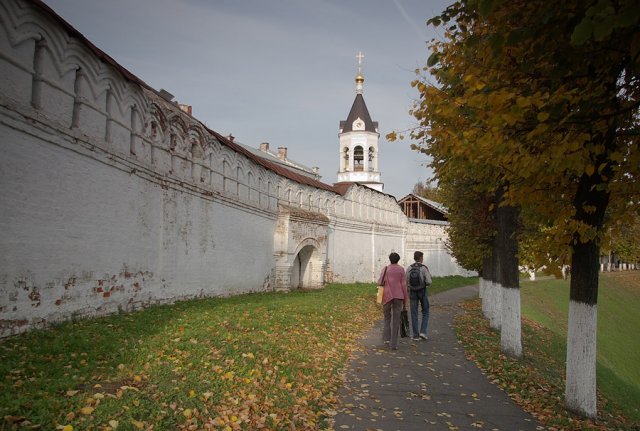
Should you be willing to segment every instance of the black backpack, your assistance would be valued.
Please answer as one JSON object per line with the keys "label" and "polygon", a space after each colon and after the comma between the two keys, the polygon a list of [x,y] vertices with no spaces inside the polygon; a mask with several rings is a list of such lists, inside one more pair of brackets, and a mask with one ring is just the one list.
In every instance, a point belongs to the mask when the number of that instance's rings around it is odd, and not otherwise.
{"label": "black backpack", "polygon": [[417,291],[423,289],[425,286],[421,272],[422,265],[418,263],[415,263],[411,265],[407,278],[410,290]]}

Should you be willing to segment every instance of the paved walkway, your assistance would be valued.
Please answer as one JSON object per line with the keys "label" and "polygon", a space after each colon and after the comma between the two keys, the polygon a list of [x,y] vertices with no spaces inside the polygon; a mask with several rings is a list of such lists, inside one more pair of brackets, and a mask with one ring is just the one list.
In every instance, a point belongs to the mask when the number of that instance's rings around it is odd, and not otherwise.
{"label": "paved walkway", "polygon": [[339,394],[342,406],[335,419],[334,430],[339,431],[345,429],[367,431],[375,430],[390,431],[437,430],[500,430],[509,431],[541,429],[535,419],[521,409],[501,390],[489,382],[487,378],[473,363],[465,358],[463,347],[457,342],[453,329],[453,316],[460,310],[456,304],[467,298],[477,296],[478,286],[468,286],[441,293],[430,298],[431,306],[427,341],[412,341],[408,338],[401,339],[398,350],[392,351],[382,345],[381,338],[382,320],[362,339],[363,349],[352,362],[346,374],[346,384]]}

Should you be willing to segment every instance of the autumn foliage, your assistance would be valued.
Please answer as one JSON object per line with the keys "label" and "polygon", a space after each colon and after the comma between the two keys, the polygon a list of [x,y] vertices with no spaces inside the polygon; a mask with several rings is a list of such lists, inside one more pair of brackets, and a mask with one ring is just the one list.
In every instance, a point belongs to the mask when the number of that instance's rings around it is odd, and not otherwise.
{"label": "autumn foliage", "polygon": [[[496,253],[494,238],[504,237],[500,222],[501,208],[514,208],[522,225],[508,237],[518,235],[530,267],[571,265],[570,299],[576,313],[588,310],[590,325],[595,328],[600,246],[618,226],[634,222],[640,210],[640,154],[638,150],[640,131],[640,5],[634,0],[604,0],[551,2],[543,0],[470,0],[456,2],[428,23],[444,28],[444,39],[431,44],[432,54],[412,85],[418,90],[420,98],[411,112],[420,125],[410,132],[414,148],[429,155],[451,221],[450,244],[453,253],[463,264],[478,270],[482,258]],[[567,372],[567,407],[590,417],[595,417],[595,334],[582,334],[577,324],[569,324]],[[394,132],[388,138],[399,138]]]}
{"label": "autumn foliage", "polygon": [[[432,42],[433,52],[420,78],[413,82],[421,97],[412,112],[421,125],[410,133],[416,149],[430,155],[439,184],[445,191],[445,202],[451,211],[470,211],[460,207],[472,195],[492,197],[499,187],[506,185],[503,203],[521,207],[528,226],[538,233],[536,246],[552,256],[562,256],[569,245],[598,238],[607,233],[603,228],[605,210],[609,209],[607,221],[625,219],[638,212],[640,157],[638,151],[638,130],[640,34],[638,30],[639,8],[634,1],[617,2],[473,1],[456,3],[430,22],[445,29],[445,40]],[[464,241],[454,252],[460,254],[473,243]],[[471,206],[477,207],[477,199],[470,199]]]}
{"label": "autumn foliage", "polygon": [[374,299],[374,285],[331,285],[320,291],[276,294],[253,294],[224,299],[212,299],[186,302],[170,307],[155,307],[137,313],[63,325],[48,331],[36,331],[0,342],[0,370],[5,377],[0,383],[0,429],[119,430],[314,430],[328,428],[335,408],[337,389],[342,383],[340,372],[356,345],[355,338],[381,316]]}

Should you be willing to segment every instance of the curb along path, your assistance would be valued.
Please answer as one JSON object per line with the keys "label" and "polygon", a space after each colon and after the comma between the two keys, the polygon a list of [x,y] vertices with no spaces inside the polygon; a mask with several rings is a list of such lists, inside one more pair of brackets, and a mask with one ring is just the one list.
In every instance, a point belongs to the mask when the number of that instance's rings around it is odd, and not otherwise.
{"label": "curb along path", "polygon": [[453,321],[460,301],[477,296],[477,285],[458,288],[430,297],[430,315],[427,341],[412,341],[408,338],[402,338],[397,351],[392,351],[382,345],[381,336],[382,319],[361,340],[363,348],[350,363],[345,374],[345,386],[340,390],[339,397],[341,404],[335,419],[334,430],[389,431],[440,430],[475,430],[528,431],[543,429],[532,417],[513,402],[506,393],[490,383],[485,375],[470,361],[465,358],[463,347],[456,340]]}

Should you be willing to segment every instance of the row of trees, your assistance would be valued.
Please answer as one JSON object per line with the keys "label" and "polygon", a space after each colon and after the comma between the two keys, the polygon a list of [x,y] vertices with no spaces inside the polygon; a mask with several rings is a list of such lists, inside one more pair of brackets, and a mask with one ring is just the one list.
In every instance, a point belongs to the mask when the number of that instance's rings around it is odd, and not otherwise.
{"label": "row of trees", "polygon": [[[501,328],[502,351],[516,357],[522,356],[518,270],[518,257],[535,267],[571,265],[569,328],[567,341],[566,404],[569,410],[588,417],[596,418],[596,326],[600,245],[639,217],[640,155],[638,151],[640,91],[640,6],[636,0],[567,0],[561,3],[544,0],[461,0],[448,7],[443,13],[428,22],[443,29],[443,39],[431,42],[432,55],[413,83],[421,95],[411,112],[420,124],[410,132],[414,149],[430,155],[442,202],[449,208],[449,242],[456,259],[466,267],[480,270],[483,276],[483,307],[495,327]],[[390,140],[404,138],[392,132]]]}

